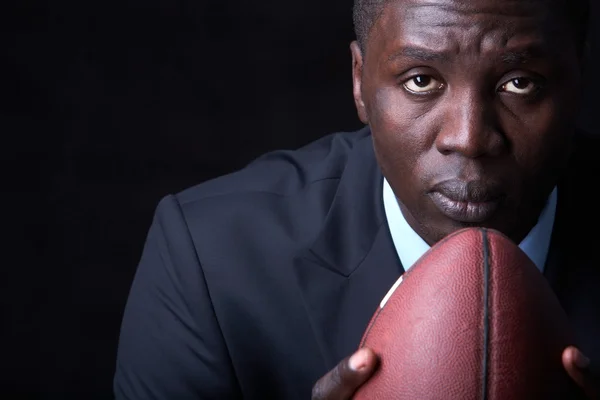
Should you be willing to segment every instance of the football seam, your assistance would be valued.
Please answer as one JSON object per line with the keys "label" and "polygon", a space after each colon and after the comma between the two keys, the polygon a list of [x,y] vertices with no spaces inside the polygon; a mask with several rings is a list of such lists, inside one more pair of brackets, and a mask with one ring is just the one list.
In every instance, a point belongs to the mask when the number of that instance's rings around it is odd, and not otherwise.
{"label": "football seam", "polygon": [[482,377],[482,399],[487,400],[488,396],[488,383],[489,353],[489,339],[490,317],[489,301],[490,279],[490,251],[487,230],[482,228],[483,251],[484,287],[483,300],[484,304],[483,311],[483,354]]}

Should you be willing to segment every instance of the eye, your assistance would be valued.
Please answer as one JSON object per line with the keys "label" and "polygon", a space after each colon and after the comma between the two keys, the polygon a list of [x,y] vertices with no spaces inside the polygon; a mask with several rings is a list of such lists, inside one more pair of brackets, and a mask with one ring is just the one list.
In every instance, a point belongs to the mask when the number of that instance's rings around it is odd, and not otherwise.
{"label": "eye", "polygon": [[507,82],[500,87],[500,91],[520,95],[527,95],[531,94],[537,90],[538,86],[533,80],[526,78],[519,77],[511,80]]}
{"label": "eye", "polygon": [[410,92],[415,93],[425,93],[441,89],[443,84],[432,77],[428,75],[419,75],[410,79],[403,84],[404,88]]}

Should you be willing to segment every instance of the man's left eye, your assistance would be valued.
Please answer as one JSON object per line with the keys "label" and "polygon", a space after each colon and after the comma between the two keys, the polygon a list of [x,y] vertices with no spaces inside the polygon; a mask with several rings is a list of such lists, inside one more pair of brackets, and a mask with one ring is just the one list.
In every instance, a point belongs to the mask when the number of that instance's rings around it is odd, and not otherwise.
{"label": "man's left eye", "polygon": [[500,91],[511,93],[519,95],[527,95],[532,93],[536,90],[537,86],[535,82],[530,79],[526,78],[516,78],[507,82],[501,86]]}

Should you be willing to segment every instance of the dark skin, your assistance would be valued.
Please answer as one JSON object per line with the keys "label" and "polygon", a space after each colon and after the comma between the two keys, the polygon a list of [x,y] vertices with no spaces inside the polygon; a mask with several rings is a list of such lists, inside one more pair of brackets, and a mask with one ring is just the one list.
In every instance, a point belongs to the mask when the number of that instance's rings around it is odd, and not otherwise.
{"label": "dark skin", "polygon": [[[395,0],[387,4],[362,47],[352,42],[354,98],[360,119],[371,128],[376,156],[383,173],[393,189],[406,219],[413,229],[430,245],[456,230],[469,226],[484,226],[502,231],[518,243],[524,238],[534,225],[570,153],[581,80],[581,65],[574,31],[564,19],[562,10],[544,0],[529,2],[510,0]],[[377,357],[367,348],[346,359],[316,383],[312,399],[349,399],[377,368]],[[589,372],[589,361],[577,348],[569,347],[563,353],[563,363],[567,372],[592,400],[599,398],[598,382]]]}

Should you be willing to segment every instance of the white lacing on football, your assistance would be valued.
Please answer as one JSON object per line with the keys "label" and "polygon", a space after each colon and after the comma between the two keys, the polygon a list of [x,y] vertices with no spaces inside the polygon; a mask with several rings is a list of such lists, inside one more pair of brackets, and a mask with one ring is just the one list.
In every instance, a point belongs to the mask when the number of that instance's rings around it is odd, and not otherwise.
{"label": "white lacing on football", "polygon": [[400,277],[394,284],[383,299],[380,304],[380,308],[383,308],[392,295],[402,282],[403,280],[403,276],[405,275],[401,275]]}

